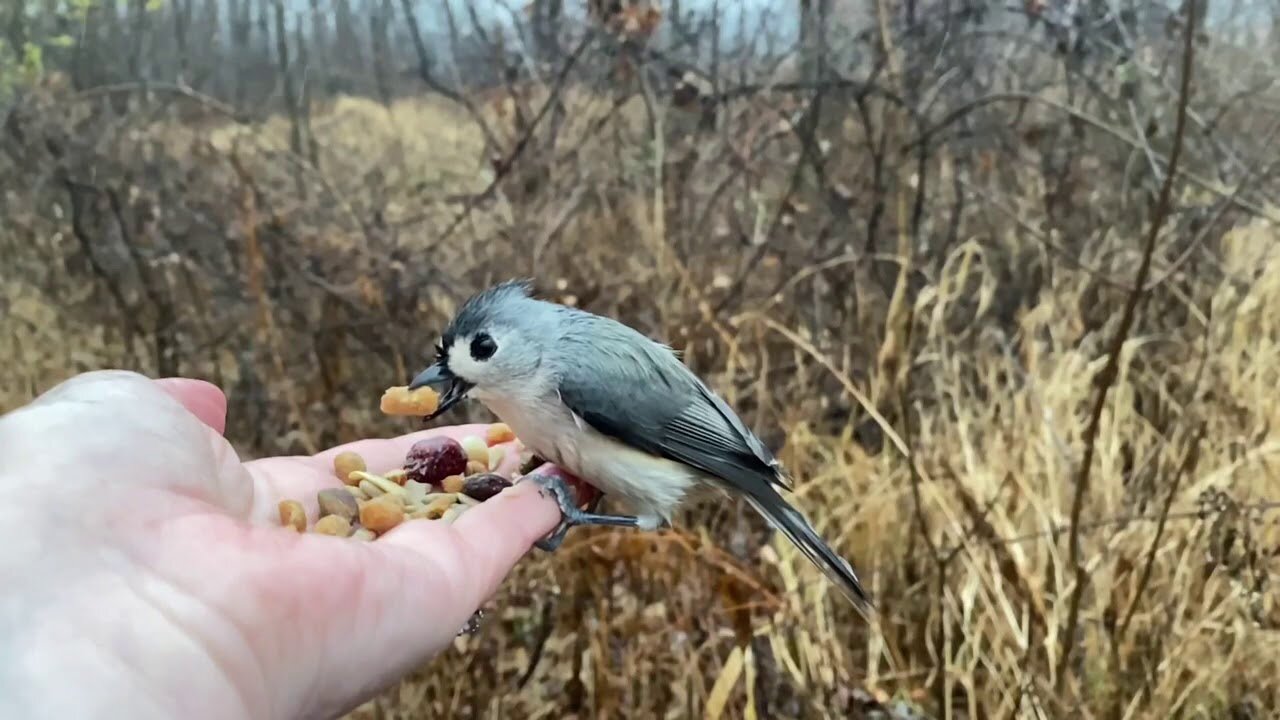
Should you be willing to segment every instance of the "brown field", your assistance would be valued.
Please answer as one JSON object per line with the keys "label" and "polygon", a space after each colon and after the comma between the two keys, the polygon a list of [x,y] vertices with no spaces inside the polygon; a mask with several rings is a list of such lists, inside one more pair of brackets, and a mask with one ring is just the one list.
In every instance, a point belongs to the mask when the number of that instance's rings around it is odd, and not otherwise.
{"label": "brown field", "polygon": [[[1280,206],[1228,207],[1233,187],[1178,181],[1138,311],[1095,424],[1093,410],[1149,229],[1142,152],[1091,128],[1074,137],[1066,181],[1050,188],[1042,164],[1072,132],[1051,109],[1036,109],[1046,138],[1023,137],[1014,149],[941,143],[923,165],[933,194],[915,217],[916,158],[892,153],[878,183],[865,156],[869,122],[895,148],[914,137],[905,118],[882,104],[863,117],[841,104],[818,130],[830,143],[825,195],[807,178],[790,193],[798,150],[777,107],[749,103],[728,120],[733,132],[697,131],[695,117],[674,108],[570,87],[554,142],[539,134],[508,175],[496,176],[477,124],[455,103],[409,97],[384,105],[344,96],[314,108],[315,166],[290,152],[287,116],[242,126],[214,113],[198,119],[139,113],[114,122],[92,116],[93,102],[54,91],[33,94],[17,112],[0,158],[2,284],[0,288],[0,412],[14,408],[74,372],[108,366],[210,378],[229,392],[229,436],[245,456],[312,451],[345,440],[409,429],[377,413],[378,395],[424,363],[442,323],[467,293],[507,276],[534,276],[545,294],[618,317],[674,344],[775,448],[797,478],[797,502],[837,550],[849,556],[878,601],[878,619],[867,625],[784,539],[772,536],[744,504],[690,507],[674,532],[576,531],[553,557],[532,552],[489,606],[487,626],[359,712],[357,718],[861,718],[1264,718],[1280,706],[1280,602],[1271,581],[1280,559]],[[522,135],[496,106],[481,107],[506,149]],[[1229,114],[1222,123],[1239,137],[1260,137],[1265,119]],[[1205,177],[1206,153],[1187,150],[1189,172]],[[1073,505],[1082,476],[1089,482],[1073,527]]]}

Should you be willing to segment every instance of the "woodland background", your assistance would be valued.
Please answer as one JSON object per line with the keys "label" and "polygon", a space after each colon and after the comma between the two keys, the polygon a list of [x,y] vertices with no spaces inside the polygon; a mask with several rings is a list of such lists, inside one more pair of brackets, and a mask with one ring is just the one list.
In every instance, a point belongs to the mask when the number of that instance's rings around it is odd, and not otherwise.
{"label": "woodland background", "polygon": [[619,318],[671,343],[746,417],[798,476],[798,503],[870,584],[881,614],[870,626],[747,508],[730,503],[690,508],[674,532],[576,531],[556,555],[531,554],[490,607],[485,629],[356,714],[361,717],[1056,718],[1264,718],[1280,707],[1280,604],[1271,581],[1280,548],[1280,260],[1276,133],[1280,126],[1280,5],[1244,2],[859,0],[652,2],[373,0],[10,0],[0,11],[0,407],[11,410],[73,373],[109,366],[212,379],[230,394],[229,436],[244,456],[314,451],[346,440],[407,430],[376,411],[380,392],[423,366],[442,324],[466,295],[500,278],[534,276],[545,295]]}

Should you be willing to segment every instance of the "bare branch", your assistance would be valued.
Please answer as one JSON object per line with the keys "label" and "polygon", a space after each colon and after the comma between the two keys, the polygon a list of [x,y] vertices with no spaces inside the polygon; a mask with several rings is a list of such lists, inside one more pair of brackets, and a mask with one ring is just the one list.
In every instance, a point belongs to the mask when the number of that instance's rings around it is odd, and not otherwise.
{"label": "bare branch", "polygon": [[1157,240],[1171,209],[1172,188],[1183,147],[1194,55],[1193,32],[1197,0],[1186,0],[1187,14],[1177,118],[1168,170],[1153,212],[1140,263],[1118,326],[1111,341],[1106,364],[1094,381],[1094,396],[1084,439],[1084,452],[1078,467],[1070,516],[1069,563],[1074,569],[1074,585],[1070,597],[1067,621],[1059,642],[1062,652],[1056,669],[1055,688],[1060,690],[1066,680],[1076,639],[1080,608],[1088,578],[1081,552],[1079,526],[1084,503],[1088,493],[1096,441],[1109,390],[1117,378],[1122,351],[1138,313],[1140,304],[1147,294],[1145,287],[1155,251]]}

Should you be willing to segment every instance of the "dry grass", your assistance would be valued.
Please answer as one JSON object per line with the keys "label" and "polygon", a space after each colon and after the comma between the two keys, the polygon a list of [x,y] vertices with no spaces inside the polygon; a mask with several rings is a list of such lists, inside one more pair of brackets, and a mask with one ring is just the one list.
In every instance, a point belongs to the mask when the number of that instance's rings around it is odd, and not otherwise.
{"label": "dry grass", "polygon": [[[530,664],[529,614],[523,605],[476,640],[460,640],[455,651],[406,685],[387,707],[409,707],[401,717],[451,715],[478,700],[474,713],[559,718],[567,693],[603,716],[644,716],[665,707],[670,718],[707,713],[711,697],[727,704],[726,717],[848,717],[851,688],[921,699],[942,673],[949,714],[970,717],[1068,717],[1120,711],[1120,717],[1261,716],[1280,699],[1280,609],[1268,584],[1279,537],[1275,515],[1239,509],[1274,497],[1280,408],[1272,388],[1280,379],[1280,308],[1280,258],[1273,228],[1256,224],[1230,233],[1225,268],[1234,276],[1260,279],[1244,293],[1221,287],[1212,297],[1220,318],[1201,347],[1170,348],[1171,338],[1137,337],[1127,345],[1121,377],[1098,439],[1095,492],[1084,516],[1101,525],[1084,533],[1091,585],[1084,602],[1079,668],[1062,693],[1052,689],[1056,679],[1026,665],[1029,654],[1055,656],[1072,574],[1052,533],[1065,525],[1071,500],[1069,482],[1085,425],[1081,397],[1101,363],[1068,322],[1083,286],[1057,286],[1020,319],[1024,336],[1044,338],[1009,354],[998,349],[958,357],[949,352],[945,333],[922,338],[927,365],[920,372],[950,404],[922,412],[911,440],[914,458],[929,479],[922,486],[928,522],[950,544],[945,593],[934,595],[931,562],[915,534],[910,471],[898,455],[870,457],[848,438],[792,428],[785,457],[801,478],[798,501],[817,516],[821,530],[869,573],[883,616],[867,629],[784,539],[773,541],[745,568],[709,547],[696,524],[658,538],[606,532],[580,533],[556,559],[531,558],[510,584],[511,599],[547,606],[555,631],[526,691],[510,689]],[[1171,402],[1178,429],[1163,438],[1133,406],[1135,396],[1198,374],[1212,402]],[[1153,548],[1156,507],[1134,507],[1144,481],[1166,492],[1202,422],[1198,459],[1171,502],[1176,513]],[[944,288],[935,288],[914,310],[939,319],[949,310]],[[1133,362],[1146,353],[1171,351],[1186,360],[1155,372]],[[1226,510],[1198,518],[1184,513],[1205,505],[1211,492]],[[1126,635],[1117,638],[1115,626],[1133,608]],[[982,506],[981,532],[971,518],[975,499]],[[1142,566],[1153,552],[1150,579],[1142,587]],[[757,704],[762,693],[774,701],[767,713]],[[1140,458],[1140,465],[1127,471],[1125,456]],[[713,690],[727,676],[728,696]],[[546,596],[548,585],[563,590],[556,599]],[[472,685],[459,691],[459,675]]]}
{"label": "dry grass", "polygon": [[[712,313],[746,249],[732,236],[733,214],[768,219],[786,188],[781,150],[764,150],[747,168],[760,182],[701,227],[671,223],[682,196],[654,174],[697,144],[648,144],[643,102],[623,106],[574,90],[570,147],[538,147],[521,170],[542,173],[524,190],[505,183],[443,238],[466,204],[443,196],[480,192],[493,180],[481,138],[460,108],[406,99],[389,108],[342,98],[312,120],[322,157],[296,193],[284,119],[257,125],[147,123],[109,137],[107,156],[127,165],[141,146],[160,184],[136,178],[137,206],[151,202],[188,224],[139,233],[159,251],[192,251],[194,260],[152,264],[165,298],[179,308],[180,371],[219,380],[232,396],[232,426],[254,424],[233,437],[246,454],[293,451],[365,434],[403,431],[374,412],[379,391],[422,361],[438,327],[464,292],[508,274],[535,273],[552,292],[669,338],[770,438],[786,438],[780,454],[798,478],[797,502],[864,576],[880,607],[878,621],[868,627],[785,540],[763,539],[760,523],[732,502],[691,508],[674,532],[576,531],[554,557],[531,553],[492,604],[485,628],[360,712],[357,717],[589,717],[857,718],[895,697],[942,717],[1264,717],[1280,704],[1280,608],[1269,582],[1280,548],[1279,512],[1250,509],[1276,499],[1280,435],[1280,229],[1263,220],[1239,221],[1206,243],[1212,262],[1184,265],[1148,300],[1102,417],[1081,541],[1089,578],[1069,677],[1055,677],[1073,574],[1064,537],[1087,420],[1087,403],[1124,295],[1074,267],[1058,266],[1038,284],[1026,277],[1051,266],[1051,251],[988,206],[973,211],[962,240],[888,291],[872,277],[871,256],[854,253],[821,273],[805,242],[813,227],[801,209],[792,238],[765,252],[737,309]],[[131,339],[100,278],[81,266],[51,273],[48,258],[76,256],[65,196],[37,183],[11,192],[3,247],[25,258],[25,274],[5,277],[0,411],[13,408],[72,372],[109,365],[156,371],[153,318],[142,312]],[[1139,243],[1132,234],[1081,247],[1083,260],[1124,281]],[[127,261],[102,253],[128,304],[147,301]],[[680,192],[705,198],[722,173],[701,158]],[[1018,167],[1007,186],[1034,189],[1007,197],[1026,217],[1035,214],[1034,186]],[[1173,270],[1180,227],[1169,228],[1153,276]],[[778,118],[763,112],[744,131],[766,136]],[[255,267],[266,272],[255,295],[238,299]],[[850,122],[838,147],[858,148],[860,130]],[[936,183],[949,188],[954,170],[944,158]]]}

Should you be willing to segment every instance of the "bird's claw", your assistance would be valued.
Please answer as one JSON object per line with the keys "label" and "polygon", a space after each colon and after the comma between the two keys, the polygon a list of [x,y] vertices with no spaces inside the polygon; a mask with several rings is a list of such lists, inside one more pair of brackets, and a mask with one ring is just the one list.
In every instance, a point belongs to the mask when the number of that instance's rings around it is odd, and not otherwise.
{"label": "bird's claw", "polygon": [[597,495],[590,503],[586,511],[577,507],[574,497],[563,477],[557,473],[531,475],[528,479],[538,485],[540,494],[544,497],[549,493],[556,502],[561,512],[562,518],[554,531],[544,538],[535,542],[534,546],[545,552],[554,552],[562,543],[569,529],[574,526],[591,525],[640,528],[641,524],[637,517],[631,516],[596,514],[595,510],[599,503],[601,496]]}
{"label": "bird's claw", "polygon": [[533,546],[547,553],[554,552],[562,544],[569,528],[569,524],[562,520],[553,533],[542,539],[535,542]]}
{"label": "bird's claw", "polygon": [[554,531],[544,538],[534,543],[535,547],[546,552],[553,552],[561,545],[576,514],[581,512],[577,507],[571,492],[564,480],[560,475],[552,473],[536,475],[531,478],[539,487],[539,492],[544,498],[549,493],[556,502],[561,512],[562,518]]}
{"label": "bird's claw", "polygon": [[484,614],[483,610],[477,609],[468,620],[466,624],[460,629],[456,635],[458,637],[465,635],[475,635],[479,630]]}

